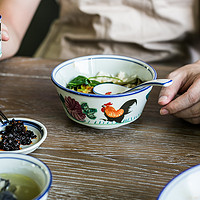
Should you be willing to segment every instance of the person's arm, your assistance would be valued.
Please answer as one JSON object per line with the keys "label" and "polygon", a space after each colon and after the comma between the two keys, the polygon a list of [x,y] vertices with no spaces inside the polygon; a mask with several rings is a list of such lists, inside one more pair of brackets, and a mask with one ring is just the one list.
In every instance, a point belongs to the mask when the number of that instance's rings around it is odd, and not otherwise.
{"label": "person's arm", "polygon": [[[195,63],[184,66],[176,70],[169,74],[168,78],[172,79],[174,83],[170,86],[162,89],[160,93],[160,97],[159,98],[158,103],[163,106],[160,111],[160,115],[172,114],[177,117],[185,120],[191,123],[196,124],[200,124],[200,60]],[[181,95],[176,98],[175,98],[177,94]]]}
{"label": "person's arm", "polygon": [[40,0],[0,0],[0,14],[2,17],[2,55],[1,59],[4,59],[12,56],[15,55],[19,48],[22,40],[25,34],[37,8],[40,2]]}

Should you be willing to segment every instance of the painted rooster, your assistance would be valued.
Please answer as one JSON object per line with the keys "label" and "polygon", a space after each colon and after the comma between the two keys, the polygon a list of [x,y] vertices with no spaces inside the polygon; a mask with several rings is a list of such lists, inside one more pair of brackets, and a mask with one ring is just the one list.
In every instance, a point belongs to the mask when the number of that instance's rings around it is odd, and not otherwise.
{"label": "painted rooster", "polygon": [[101,111],[105,113],[104,114],[106,117],[108,121],[114,121],[118,123],[119,123],[123,120],[125,115],[131,112],[130,109],[130,108],[134,103],[137,104],[137,100],[135,99],[131,99],[133,100],[130,100],[126,102],[122,105],[120,109],[116,110],[116,109],[112,107],[112,103],[110,102],[103,105],[102,104],[102,108]]}

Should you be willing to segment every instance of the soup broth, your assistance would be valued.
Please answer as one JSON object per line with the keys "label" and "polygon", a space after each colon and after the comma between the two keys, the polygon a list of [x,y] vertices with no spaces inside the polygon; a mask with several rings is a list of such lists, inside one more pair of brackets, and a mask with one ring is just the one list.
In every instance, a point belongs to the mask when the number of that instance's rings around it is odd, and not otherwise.
{"label": "soup broth", "polygon": [[6,174],[0,174],[1,179],[2,178],[7,179],[11,182],[9,183],[17,188],[16,189],[14,193],[18,200],[29,200],[33,199],[38,196],[41,192],[39,185],[32,179],[27,176],[20,174],[8,174],[4,173]]}

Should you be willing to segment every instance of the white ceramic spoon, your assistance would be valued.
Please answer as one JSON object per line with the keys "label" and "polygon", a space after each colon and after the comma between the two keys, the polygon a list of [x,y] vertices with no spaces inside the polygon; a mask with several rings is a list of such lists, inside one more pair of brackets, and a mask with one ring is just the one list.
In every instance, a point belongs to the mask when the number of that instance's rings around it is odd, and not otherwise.
{"label": "white ceramic spoon", "polygon": [[155,79],[157,80],[152,80],[144,82],[140,84],[133,88],[127,88],[127,87],[112,83],[104,83],[96,85],[93,89],[93,92],[96,94],[102,95],[109,94],[113,94],[126,93],[131,92],[135,90],[137,90],[146,86],[160,86],[167,87],[171,85],[172,84],[172,80],[168,79]]}

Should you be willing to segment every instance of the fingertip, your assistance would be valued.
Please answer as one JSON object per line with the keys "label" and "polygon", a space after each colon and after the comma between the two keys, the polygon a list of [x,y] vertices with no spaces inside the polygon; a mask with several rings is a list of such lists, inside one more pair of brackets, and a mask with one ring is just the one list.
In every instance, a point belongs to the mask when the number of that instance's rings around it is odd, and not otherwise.
{"label": "fingertip", "polygon": [[2,31],[2,41],[8,41],[9,39],[9,35],[7,31]]}
{"label": "fingertip", "polygon": [[161,116],[162,115],[166,115],[170,113],[169,112],[166,108],[161,108],[160,111]]}

